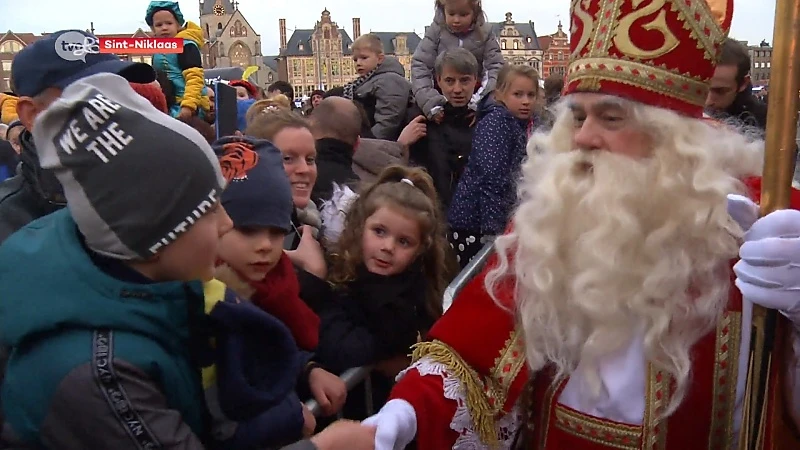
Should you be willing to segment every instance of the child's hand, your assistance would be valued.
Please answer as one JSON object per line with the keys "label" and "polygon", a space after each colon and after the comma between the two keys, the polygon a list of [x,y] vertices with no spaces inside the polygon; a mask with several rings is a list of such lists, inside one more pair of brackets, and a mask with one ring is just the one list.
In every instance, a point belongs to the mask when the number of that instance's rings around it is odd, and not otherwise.
{"label": "child's hand", "polygon": [[477,115],[475,111],[471,111],[467,116],[468,118],[472,118],[471,119],[469,126],[470,128],[474,126],[476,124],[477,120]]}
{"label": "child's hand", "polygon": [[185,120],[191,118],[194,112],[193,110],[187,107],[182,107],[179,113],[178,118],[178,119]]}
{"label": "child's hand", "polygon": [[432,117],[432,120],[438,124],[441,124],[444,118],[444,112],[442,111],[440,111]]}
{"label": "child's hand", "polygon": [[401,132],[400,136],[398,137],[397,142],[407,147],[409,147],[417,142],[421,139],[426,136],[427,126],[425,122],[425,118],[423,115],[419,115],[412,120]]}
{"label": "child's hand", "polygon": [[311,440],[319,450],[370,450],[375,449],[375,443],[376,427],[372,426],[363,425],[357,422],[341,420],[332,424],[313,438]]}
{"label": "child's hand", "polygon": [[316,428],[316,420],[314,416],[307,406],[301,402],[303,412],[304,422],[302,433],[303,433],[303,437],[307,438],[313,435]]}
{"label": "child's hand", "polygon": [[296,250],[286,252],[293,264],[321,279],[325,279],[327,275],[327,269],[322,248],[318,241],[313,236],[313,228],[305,224],[301,229],[301,239]]}
{"label": "child's hand", "polygon": [[347,398],[347,389],[343,380],[337,376],[320,368],[314,368],[309,374],[309,385],[311,393],[324,412],[325,416],[331,416],[341,410]]}

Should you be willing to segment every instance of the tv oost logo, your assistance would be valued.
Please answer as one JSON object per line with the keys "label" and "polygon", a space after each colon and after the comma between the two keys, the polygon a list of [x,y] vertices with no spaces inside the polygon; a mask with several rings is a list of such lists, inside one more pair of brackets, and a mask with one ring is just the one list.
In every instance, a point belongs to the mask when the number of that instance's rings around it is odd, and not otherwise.
{"label": "tv oost logo", "polygon": [[56,39],[55,50],[58,56],[67,61],[81,61],[86,62],[86,56],[89,54],[96,54],[100,53],[99,42],[97,38],[75,31],[70,31],[62,34]]}

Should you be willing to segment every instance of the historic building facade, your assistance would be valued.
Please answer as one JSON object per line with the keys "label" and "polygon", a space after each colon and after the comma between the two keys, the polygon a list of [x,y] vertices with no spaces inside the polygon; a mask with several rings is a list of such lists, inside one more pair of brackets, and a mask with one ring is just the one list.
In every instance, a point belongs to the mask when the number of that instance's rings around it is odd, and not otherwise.
{"label": "historic building facade", "polygon": [[543,54],[543,61],[541,74],[542,78],[546,78],[552,74],[558,74],[562,76],[566,76],[570,52],[569,43],[569,37],[563,30],[560,20],[556,32],[550,35],[539,38]]}
{"label": "historic building facade", "polygon": [[494,34],[498,37],[500,44],[501,52],[505,60],[511,64],[516,65],[528,65],[534,68],[541,74],[543,53],[540,42],[535,30],[533,22],[521,23],[516,23],[513,19],[512,12],[505,13],[505,22],[493,23],[493,28]]}
{"label": "historic building facade", "polygon": [[265,88],[277,78],[277,73],[266,63],[261,47],[261,37],[252,27],[239,9],[237,1],[223,0],[207,0],[199,2],[200,16],[200,24],[206,41],[202,51],[203,60],[205,68],[224,67],[239,67],[246,69],[251,66],[258,66],[258,70],[250,79],[254,81],[260,86]]}
{"label": "historic building facade", "polygon": [[769,85],[772,53],[773,49],[771,45],[764,40],[760,44],[756,46],[751,45],[747,46],[749,55],[751,60],[751,68],[750,73],[751,77],[751,81],[754,86],[764,86]]}
{"label": "historic building facade", "polygon": [[15,33],[10,30],[0,35],[0,92],[11,91],[11,70],[12,62],[16,54],[24,48],[43,36],[30,33]]}
{"label": "historic building facade", "polygon": [[[358,77],[352,61],[352,41],[361,35],[361,24],[359,18],[352,18],[352,37],[333,20],[329,11],[325,9],[313,29],[295,29],[287,39],[286,19],[279,19],[279,28],[280,46],[277,64],[280,79],[287,81],[294,87],[296,97],[308,96],[315,89],[327,90],[336,87],[342,86]],[[406,76],[410,78],[410,68],[411,56],[421,40],[415,32],[372,32],[382,40],[385,54],[397,57],[405,68]]]}

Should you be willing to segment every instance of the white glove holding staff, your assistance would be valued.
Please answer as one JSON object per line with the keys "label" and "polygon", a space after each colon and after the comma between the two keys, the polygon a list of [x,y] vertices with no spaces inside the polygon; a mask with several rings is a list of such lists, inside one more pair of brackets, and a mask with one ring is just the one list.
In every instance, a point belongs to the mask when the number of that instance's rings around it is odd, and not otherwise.
{"label": "white glove holding staff", "polygon": [[733,268],[737,278],[735,283],[745,299],[761,306],[780,311],[796,325],[800,325],[800,210],[778,210],[758,219],[759,208],[751,199],[738,195],[728,195],[728,210],[730,215],[745,231],[745,241],[740,249],[740,259]]}

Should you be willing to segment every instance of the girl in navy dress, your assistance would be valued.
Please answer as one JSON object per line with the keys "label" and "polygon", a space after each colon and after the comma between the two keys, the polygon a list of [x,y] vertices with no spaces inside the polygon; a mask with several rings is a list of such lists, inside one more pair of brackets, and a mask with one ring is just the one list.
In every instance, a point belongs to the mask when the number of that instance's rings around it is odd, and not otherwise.
{"label": "girl in navy dress", "polygon": [[460,266],[464,267],[483,246],[487,238],[501,234],[505,229],[516,201],[516,184],[517,174],[526,153],[526,142],[534,123],[534,110],[539,88],[539,77],[537,72],[529,66],[504,65],[499,74],[497,88],[494,95],[495,104],[490,107],[490,112],[479,121],[473,136],[472,149],[467,167],[458,184],[448,215],[449,231],[448,238],[456,253]]}

